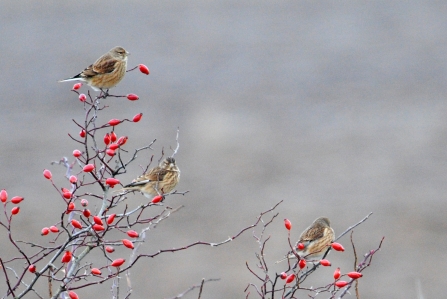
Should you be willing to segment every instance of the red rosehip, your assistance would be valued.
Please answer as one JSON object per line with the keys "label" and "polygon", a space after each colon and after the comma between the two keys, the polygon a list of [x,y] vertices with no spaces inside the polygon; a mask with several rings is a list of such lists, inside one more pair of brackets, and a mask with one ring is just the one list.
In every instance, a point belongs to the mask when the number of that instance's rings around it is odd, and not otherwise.
{"label": "red rosehip", "polygon": [[93,230],[98,231],[103,231],[105,229],[103,225],[95,224],[93,226]]}
{"label": "red rosehip", "polygon": [[75,184],[77,181],[77,177],[73,175],[69,178],[70,183]]}
{"label": "red rosehip", "polygon": [[81,156],[82,155],[81,151],[80,151],[76,149],[76,150],[73,151],[73,156],[77,158]]}
{"label": "red rosehip", "polygon": [[76,219],[72,219],[71,221],[71,225],[75,228],[81,229],[82,228],[82,224],[78,221]]}
{"label": "red rosehip", "polygon": [[114,151],[120,146],[116,143],[112,143],[111,145],[110,143],[109,149],[114,150]]}
{"label": "red rosehip", "polygon": [[72,257],[72,253],[68,250],[67,249],[61,259],[62,264],[63,263],[67,263],[71,261]]}
{"label": "red rosehip", "polygon": [[84,138],[86,135],[86,131],[85,130],[81,130],[79,134],[81,138]]}
{"label": "red rosehip", "polygon": [[45,227],[41,230],[41,235],[44,236],[44,235],[48,235],[49,231],[50,232],[49,228]]}
{"label": "red rosehip", "polygon": [[109,215],[107,219],[107,223],[108,225],[112,224],[116,216],[116,214],[113,214]]}
{"label": "red rosehip", "polygon": [[133,122],[139,122],[141,120],[143,113],[138,113],[140,114],[136,114],[133,118]]}
{"label": "red rosehip", "polygon": [[114,156],[115,154],[115,150],[109,149],[107,149],[106,152],[107,155],[110,156]]}
{"label": "red rosehip", "polygon": [[63,197],[66,199],[70,199],[72,195],[73,194],[69,191],[65,191],[64,193],[63,191]]}
{"label": "red rosehip", "polygon": [[144,73],[144,74],[148,75],[150,74],[149,70],[147,66],[143,64],[139,64],[139,68],[140,72]]}
{"label": "red rosehip", "polygon": [[106,246],[105,249],[108,253],[112,253],[116,250],[111,246]]}
{"label": "red rosehip", "polygon": [[84,166],[83,169],[84,172],[92,172],[94,170],[95,166],[92,164],[88,164]]}
{"label": "red rosehip", "polygon": [[133,249],[134,247],[133,243],[129,240],[125,239],[123,239],[122,242],[124,246],[128,248]]}
{"label": "red rosehip", "polygon": [[101,275],[102,274],[100,270],[97,268],[92,268],[91,271],[92,274],[95,275]]}
{"label": "red rosehip", "polygon": [[103,221],[102,221],[101,217],[97,216],[94,216],[93,219],[94,220],[95,224],[102,225],[103,225]]}
{"label": "red rosehip", "polygon": [[132,238],[137,238],[139,236],[138,232],[137,232],[133,230],[129,230],[128,232],[127,230],[127,235]]}
{"label": "red rosehip", "polygon": [[83,212],[84,217],[86,217],[86,218],[90,217],[91,213],[89,210],[90,209],[84,209]]}
{"label": "red rosehip", "polygon": [[128,100],[133,101],[137,100],[139,99],[138,95],[134,94],[128,94],[127,97]]}
{"label": "red rosehip", "polygon": [[162,195],[158,195],[154,197],[151,202],[155,204],[156,203],[157,203],[163,200],[163,196]]}
{"label": "red rosehip", "polygon": [[81,205],[84,207],[88,206],[88,200],[84,199],[81,199]]}
{"label": "red rosehip", "polygon": [[121,123],[122,122],[118,119],[112,119],[107,123],[111,126],[115,126]]}
{"label": "red rosehip", "polygon": [[349,282],[343,281],[339,281],[335,282],[335,285],[339,288],[345,287],[348,283]]}
{"label": "red rosehip", "polygon": [[295,278],[295,274],[291,274],[287,277],[286,282],[287,283],[288,283],[292,282]]}
{"label": "red rosehip", "polygon": [[119,138],[117,142],[118,145],[121,146],[125,144],[127,142],[128,138],[127,136],[123,136]]}
{"label": "red rosehip", "polygon": [[306,246],[302,243],[298,243],[297,248],[299,250],[303,250],[305,247]]}
{"label": "red rosehip", "polygon": [[20,210],[20,207],[13,207],[11,211],[11,214],[14,215],[18,214]]}
{"label": "red rosehip", "polygon": [[331,266],[331,264],[329,260],[323,259],[319,261],[321,262],[320,263],[321,265],[326,267],[327,266]]}
{"label": "red rosehip", "polygon": [[115,260],[114,260],[111,265],[111,266],[116,267],[120,267],[125,261],[125,259],[120,258]]}
{"label": "red rosehip", "polygon": [[28,268],[29,272],[34,273],[35,273],[36,269],[36,266],[33,264],[31,264]]}
{"label": "red rosehip", "polygon": [[72,202],[71,201],[68,205],[66,212],[66,214],[68,214],[74,210],[75,208],[75,204]]}
{"label": "red rosehip", "polygon": [[68,295],[69,294],[70,299],[79,299],[78,295],[73,291],[69,291]]}
{"label": "red rosehip", "polygon": [[340,272],[340,268],[337,268],[334,272],[333,276],[335,280],[339,279],[341,275]]}
{"label": "red rosehip", "polygon": [[341,244],[335,242],[333,243],[332,244],[332,248],[337,251],[342,251],[346,250],[344,248]]}
{"label": "red rosehip", "polygon": [[24,198],[19,196],[16,196],[11,199],[11,203],[15,204],[19,204],[20,202],[24,200]]}
{"label": "red rosehip", "polygon": [[287,273],[283,272],[280,274],[280,278],[283,280],[287,278]]}
{"label": "red rosehip", "polygon": [[81,102],[85,102],[86,100],[86,95],[85,94],[81,94],[79,95],[79,99]]}
{"label": "red rosehip", "polygon": [[7,201],[8,195],[5,189],[2,189],[0,192],[0,199],[2,203],[3,201],[3,203]]}
{"label": "red rosehip", "polygon": [[55,226],[50,226],[49,230],[54,233],[60,232],[59,231],[59,229]]}
{"label": "red rosehip", "polygon": [[285,219],[284,220],[284,224],[286,228],[286,229],[290,231],[292,227],[292,225],[290,221],[291,220]]}
{"label": "red rosehip", "polygon": [[357,279],[363,276],[363,274],[358,272],[351,272],[347,273],[348,276],[353,279]]}
{"label": "red rosehip", "polygon": [[301,259],[299,262],[299,266],[301,270],[302,269],[306,266],[306,260],[305,259]]}
{"label": "red rosehip", "polygon": [[44,177],[47,179],[51,180],[52,176],[52,174],[49,170],[45,169],[43,172]]}
{"label": "red rosehip", "polygon": [[116,136],[115,132],[112,131],[110,134],[110,136],[111,142],[115,142],[117,139],[117,134]]}
{"label": "red rosehip", "polygon": [[105,144],[107,145],[109,144],[111,140],[110,139],[110,134],[108,133],[106,133],[103,139]]}
{"label": "red rosehip", "polygon": [[116,185],[120,183],[121,182],[117,179],[113,178],[107,178],[106,180],[106,184],[110,186],[110,187],[114,187]]}
{"label": "red rosehip", "polygon": [[73,86],[72,90],[78,90],[82,85],[82,83],[75,83]]}

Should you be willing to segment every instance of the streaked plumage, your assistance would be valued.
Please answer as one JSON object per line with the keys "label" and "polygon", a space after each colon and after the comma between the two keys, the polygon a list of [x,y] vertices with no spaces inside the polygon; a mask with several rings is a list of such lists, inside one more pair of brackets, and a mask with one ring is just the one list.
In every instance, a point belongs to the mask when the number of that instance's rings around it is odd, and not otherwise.
{"label": "streaked plumage", "polygon": [[134,191],[139,191],[144,194],[147,198],[151,198],[157,195],[162,195],[170,192],[174,190],[179,181],[180,177],[180,171],[176,164],[175,159],[171,157],[168,157],[158,166],[149,170],[148,173],[142,175],[134,180],[129,184],[119,191],[127,190]]}
{"label": "streaked plumage", "polygon": [[[325,256],[327,252],[335,238],[334,231],[330,226],[330,220],[325,217],[319,217],[307,228],[303,231],[298,241],[295,246],[296,251],[300,257],[309,260],[318,260]],[[293,253],[289,253],[288,258],[290,259],[296,258]],[[300,243],[304,245],[304,247],[301,251],[297,248]]]}
{"label": "streaked plumage", "polygon": [[115,47],[103,55],[92,64],[86,68],[76,76],[59,81],[59,82],[74,81],[81,81],[86,83],[97,91],[105,89],[109,89],[117,85],[123,78],[126,72],[127,66],[127,57],[129,54],[123,47]]}

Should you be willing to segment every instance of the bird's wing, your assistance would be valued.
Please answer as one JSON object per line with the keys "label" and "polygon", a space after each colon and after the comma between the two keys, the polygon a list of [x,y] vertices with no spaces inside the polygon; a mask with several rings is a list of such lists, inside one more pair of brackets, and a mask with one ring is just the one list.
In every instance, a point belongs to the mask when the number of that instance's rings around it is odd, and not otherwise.
{"label": "bird's wing", "polygon": [[168,171],[159,167],[155,167],[149,171],[149,173],[142,175],[134,180],[129,184],[124,187],[127,187],[138,186],[143,185],[149,182],[162,181]]}
{"label": "bird's wing", "polygon": [[315,228],[310,228],[305,231],[300,237],[300,240],[297,242],[300,243],[311,242],[315,240],[324,236],[325,229],[324,229],[321,227],[313,227]]}
{"label": "bird's wing", "polygon": [[98,74],[102,74],[109,73],[113,72],[115,69],[115,65],[117,61],[115,58],[109,58],[111,59],[101,60],[100,60],[96,62],[92,65],[92,71]]}

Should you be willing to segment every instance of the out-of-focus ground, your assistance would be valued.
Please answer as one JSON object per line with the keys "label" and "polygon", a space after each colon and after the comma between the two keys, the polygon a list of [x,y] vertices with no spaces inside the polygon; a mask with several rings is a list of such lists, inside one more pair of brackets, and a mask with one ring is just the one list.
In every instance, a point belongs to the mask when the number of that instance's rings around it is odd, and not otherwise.
{"label": "out-of-focus ground", "polygon": [[[444,295],[447,272],[447,181],[447,105],[446,96],[447,55],[447,4],[442,1],[283,1],[128,1],[117,3],[98,1],[3,1],[0,5],[0,68],[2,75],[0,82],[0,188],[6,188],[10,195],[25,196],[20,214],[14,218],[14,237],[44,242],[39,230],[58,221],[63,207],[60,197],[42,175],[44,167],[52,170],[57,186],[66,186],[63,168],[49,163],[71,154],[78,145],[67,136],[80,131],[70,119],[83,120],[84,111],[69,83],[56,83],[60,79],[74,75],[112,47],[119,45],[131,52],[129,68],[143,62],[151,69],[150,77],[136,71],[128,74],[112,94],[137,93],[141,100],[109,99],[110,108],[101,113],[100,120],[130,117],[141,111],[145,114],[139,124],[125,124],[117,127],[117,134],[130,136],[126,149],[141,147],[156,138],[154,151],[140,155],[138,160],[120,180],[128,182],[141,172],[138,165],[145,165],[152,153],[158,158],[163,148],[175,147],[176,128],[180,126],[180,150],[176,157],[182,173],[179,191],[191,191],[185,196],[169,196],[168,206],[186,206],[149,233],[141,252],[153,253],[160,249],[183,246],[199,240],[214,242],[222,241],[252,223],[260,212],[283,200],[277,211],[281,213],[266,233],[272,236],[265,251],[272,273],[284,270],[285,265],[273,265],[287,250],[287,236],[282,219],[291,218],[293,240],[318,216],[325,215],[332,220],[335,231],[339,233],[371,212],[374,216],[355,230],[354,237],[358,252],[362,254],[377,246],[382,236],[386,236],[383,247],[359,283],[361,298],[417,298],[418,280],[425,298],[440,298]],[[222,279],[205,285],[202,298],[245,298],[244,290],[249,282],[258,282],[245,267],[246,260],[254,268],[258,247],[248,231],[241,237],[221,247],[196,247],[189,250],[143,260],[132,271],[133,298],[170,298],[200,282],[203,277]],[[348,250],[343,253],[330,253],[333,268],[322,270],[304,285],[308,287],[330,283],[335,265],[348,272],[353,263],[348,236],[340,240]],[[108,286],[77,292],[83,298],[111,298]],[[0,256],[13,255],[3,227],[0,231]],[[131,206],[144,202],[145,198],[137,193],[128,200]],[[129,254],[121,247],[113,257]],[[6,284],[0,281],[0,294],[4,294]],[[39,285],[38,289],[46,295],[46,285]],[[196,290],[184,298],[197,298]],[[257,298],[252,288],[250,298]]]}

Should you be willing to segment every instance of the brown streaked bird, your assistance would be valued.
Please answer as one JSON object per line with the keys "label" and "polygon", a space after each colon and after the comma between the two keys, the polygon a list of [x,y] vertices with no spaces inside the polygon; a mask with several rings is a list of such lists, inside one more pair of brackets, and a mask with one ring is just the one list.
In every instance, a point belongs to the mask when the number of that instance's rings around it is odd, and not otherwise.
{"label": "brown streaked bird", "polygon": [[[319,217],[307,228],[303,231],[298,242],[295,244],[296,251],[300,257],[305,259],[309,261],[317,261],[325,256],[330,248],[331,244],[335,240],[334,231],[330,226],[330,220],[325,217]],[[291,259],[296,258],[293,253],[289,253],[284,260],[288,258]],[[305,247],[301,249],[298,247],[300,243]]]}
{"label": "brown streaked bird", "polygon": [[109,89],[117,85],[123,78],[126,72],[127,66],[127,58],[129,54],[123,47],[115,47],[103,55],[99,58],[91,65],[86,68],[81,72],[73,77],[58,81],[60,82],[73,81],[80,81],[84,82],[90,86],[96,91],[99,91],[105,89]]}
{"label": "brown streaked bird", "polygon": [[132,191],[138,191],[144,194],[147,198],[151,198],[157,195],[162,195],[171,192],[175,188],[179,181],[180,177],[180,171],[176,164],[174,157],[168,157],[158,166],[149,170],[147,173],[142,175],[134,180],[129,184],[122,189],[117,191],[129,190]]}

